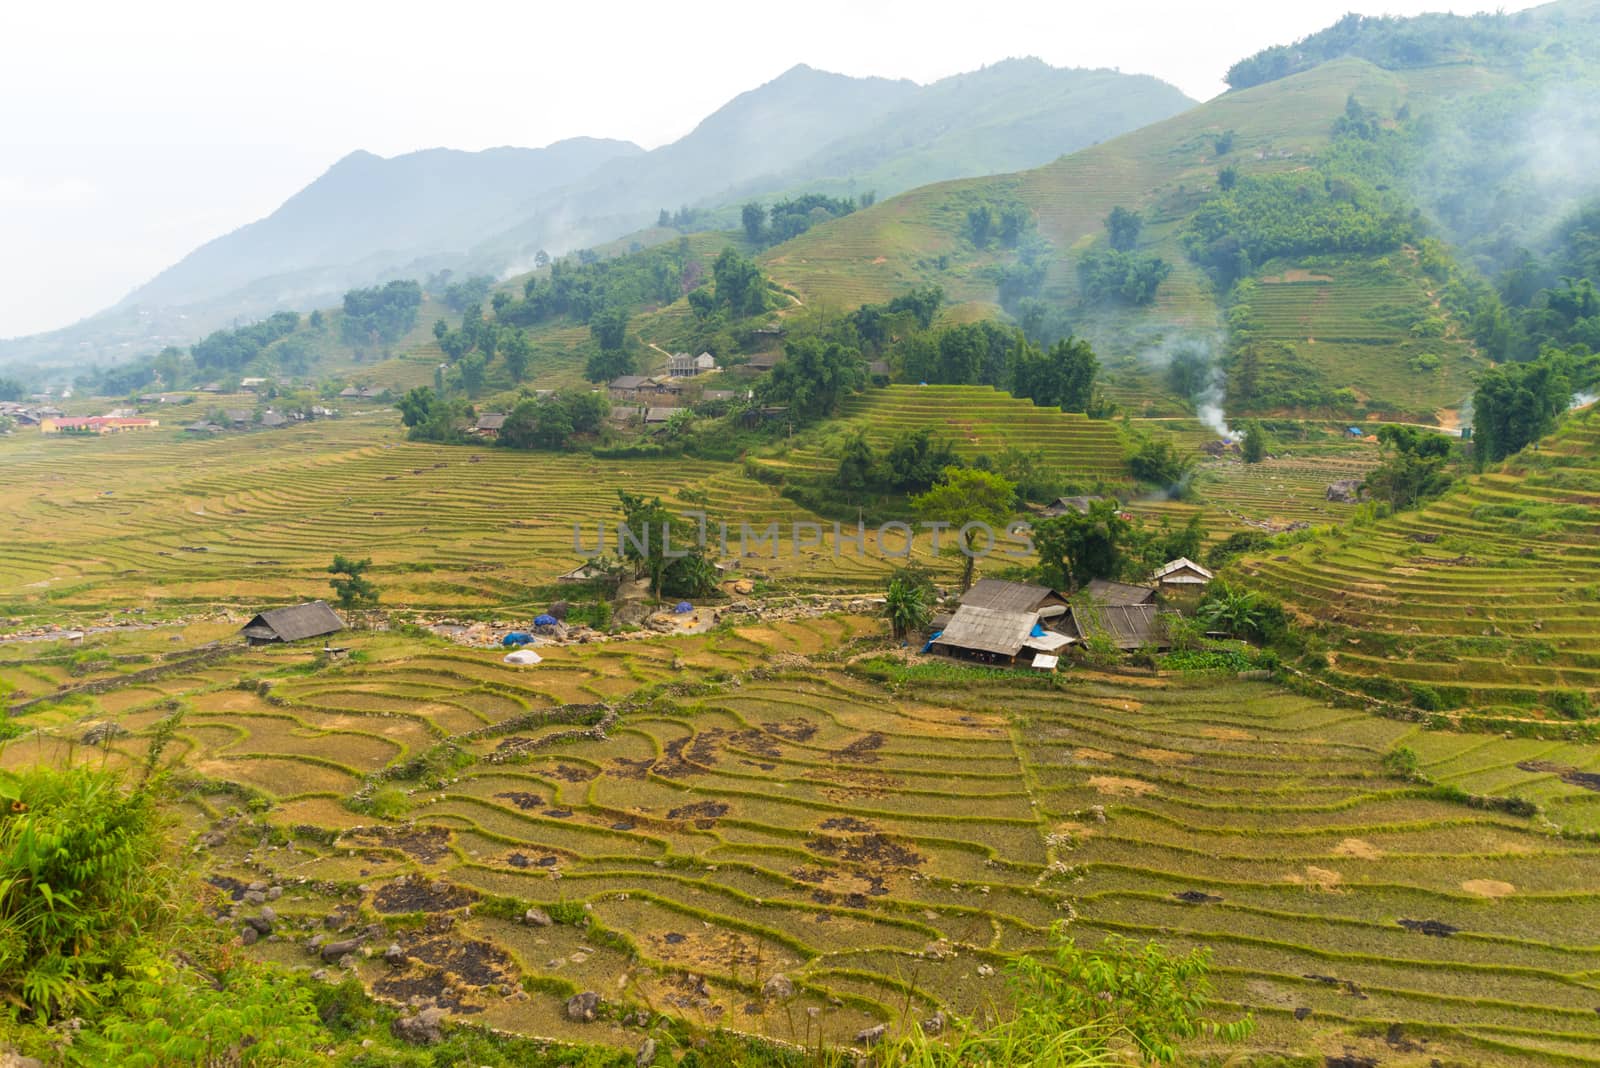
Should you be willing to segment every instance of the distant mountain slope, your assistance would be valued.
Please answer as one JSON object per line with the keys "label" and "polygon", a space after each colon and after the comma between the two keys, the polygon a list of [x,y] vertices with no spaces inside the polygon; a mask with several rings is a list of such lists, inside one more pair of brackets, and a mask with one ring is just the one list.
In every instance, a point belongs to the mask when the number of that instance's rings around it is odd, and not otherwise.
{"label": "distant mountain slope", "polygon": [[923,86],[907,81],[849,77],[800,66],[730,101],[678,141],[646,153],[627,143],[579,139],[540,150],[500,149],[475,154],[436,149],[387,160],[355,152],[266,218],[204,245],[111,309],[66,331],[0,343],[0,361],[118,360],[167,343],[189,341],[217,324],[282,308],[307,309],[332,302],[348,287],[440,269],[501,271],[524,265],[541,247],[554,254],[615,239],[650,225],[661,208],[735,206],[742,199],[822,187],[837,193],[891,193],[939,179],[1029,166],[1186,109],[1193,102],[1157,79],[1105,71],[1058,70],[1036,60],[1017,60]]}
{"label": "distant mountain slope", "polygon": [[437,148],[385,159],[365,151],[352,152],[267,217],[203,245],[126,298],[123,304],[188,304],[206,301],[263,278],[357,264],[383,253],[397,263],[443,250],[464,248],[501,225],[506,214],[534,195],[572,182],[610,160],[637,158],[644,149],[622,141],[581,138],[558,142],[544,149],[499,148],[473,153]]}

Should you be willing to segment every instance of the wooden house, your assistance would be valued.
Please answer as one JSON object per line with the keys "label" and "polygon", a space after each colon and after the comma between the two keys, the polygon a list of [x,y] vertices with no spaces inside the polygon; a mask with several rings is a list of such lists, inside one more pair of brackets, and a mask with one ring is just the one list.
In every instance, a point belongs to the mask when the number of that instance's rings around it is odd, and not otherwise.
{"label": "wooden house", "polygon": [[345,624],[325,601],[319,600],[299,605],[268,610],[258,614],[247,623],[240,632],[251,646],[282,642],[290,642],[325,636],[343,630]]}

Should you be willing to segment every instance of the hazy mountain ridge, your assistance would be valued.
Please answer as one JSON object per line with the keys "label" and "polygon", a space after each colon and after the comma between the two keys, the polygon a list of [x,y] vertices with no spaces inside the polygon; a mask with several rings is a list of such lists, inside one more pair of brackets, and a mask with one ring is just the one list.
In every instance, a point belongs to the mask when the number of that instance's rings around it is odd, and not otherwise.
{"label": "hazy mountain ridge", "polygon": [[539,247],[557,253],[608,241],[650,224],[661,207],[715,207],[819,184],[841,192],[874,189],[883,195],[942,178],[1011,169],[1050,158],[1182,110],[1193,102],[1160,80],[1105,71],[1057,70],[1035,59],[1002,63],[925,86],[881,78],[854,78],[800,66],[731,100],[677,141],[647,153],[625,142],[578,138],[537,150],[508,148],[469,153],[438,148],[385,160],[366,152],[352,153],[266,218],[207,243],[108,310],[64,330],[0,343],[0,361],[116,360],[169,343],[184,343],[219,325],[284,308],[303,310],[336,301],[344,289],[397,277],[421,277],[440,268],[502,271],[524,264]]}

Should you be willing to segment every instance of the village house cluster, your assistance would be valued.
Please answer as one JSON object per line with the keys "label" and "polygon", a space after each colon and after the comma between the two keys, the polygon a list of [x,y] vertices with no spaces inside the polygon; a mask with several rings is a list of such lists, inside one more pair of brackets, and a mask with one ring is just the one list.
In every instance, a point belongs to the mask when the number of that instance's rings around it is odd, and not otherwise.
{"label": "village house cluster", "polygon": [[1163,594],[1180,595],[1200,589],[1214,577],[1210,571],[1184,557],[1165,564],[1150,576],[1150,586],[1098,579],[1091,582],[1076,600],[1046,586],[989,578],[981,579],[962,595],[954,612],[935,615],[924,651],[980,663],[1055,671],[1064,652],[1077,644],[1104,641],[1123,653],[1144,649],[1162,651],[1170,648],[1160,600]]}

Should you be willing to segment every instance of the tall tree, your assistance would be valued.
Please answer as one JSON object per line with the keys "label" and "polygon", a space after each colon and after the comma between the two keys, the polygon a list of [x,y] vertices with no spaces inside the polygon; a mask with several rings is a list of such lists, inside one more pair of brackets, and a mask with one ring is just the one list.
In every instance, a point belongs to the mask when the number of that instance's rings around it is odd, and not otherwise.
{"label": "tall tree", "polygon": [[1105,223],[1111,246],[1118,251],[1128,251],[1135,248],[1143,223],[1140,213],[1125,208],[1119,205],[1113,208]]}
{"label": "tall tree", "polygon": [[767,216],[767,212],[764,206],[757,202],[748,202],[741,208],[741,219],[744,230],[749,241],[754,244],[760,244]]}
{"label": "tall tree", "polygon": [[991,547],[997,542],[1016,510],[1016,485],[997,473],[967,468],[947,467],[942,474],[942,482],[912,500],[912,507],[920,520],[947,523],[960,539],[963,563],[962,591],[971,586],[980,540]]}

